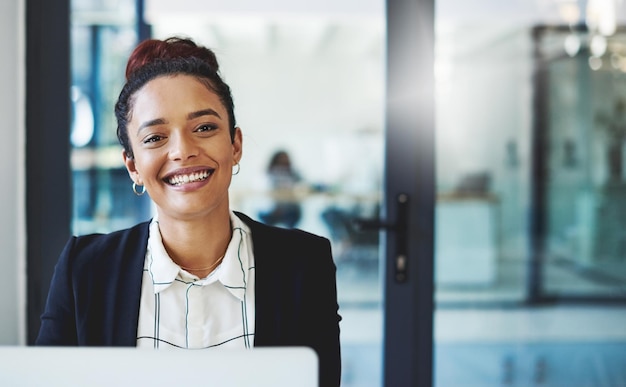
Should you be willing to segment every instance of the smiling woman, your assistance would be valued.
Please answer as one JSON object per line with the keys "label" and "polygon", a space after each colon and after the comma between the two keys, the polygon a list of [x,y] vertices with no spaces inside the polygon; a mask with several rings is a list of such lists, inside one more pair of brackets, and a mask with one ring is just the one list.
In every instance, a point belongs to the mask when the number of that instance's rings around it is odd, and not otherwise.
{"label": "smiling woman", "polygon": [[[179,254],[175,246],[170,246],[170,256],[181,255],[174,260],[191,267],[204,266],[213,262],[206,262],[207,258],[221,256],[230,238],[228,188],[231,181],[233,167],[238,164],[242,154],[242,143],[241,130],[236,128],[232,136],[229,132],[230,126],[228,116],[217,95],[192,76],[185,75],[158,77],[141,88],[134,97],[133,112],[126,129],[129,139],[130,150],[123,151],[125,164],[133,181],[138,185],[144,185],[156,205],[161,228],[169,228],[174,219],[185,219],[189,229],[175,239],[185,251],[194,243],[204,243],[203,238],[195,239],[195,234],[209,227],[213,235],[221,239],[214,247],[215,251],[207,252],[205,244],[200,256],[195,257],[183,252]],[[179,230],[179,226],[174,226],[172,232]]]}
{"label": "smiling woman", "polygon": [[38,345],[69,345],[201,348],[248,348],[256,346],[307,346],[313,348],[319,356],[320,386],[340,385],[339,321],[334,264],[327,239],[298,230],[287,230],[264,225],[230,209],[228,192],[234,170],[238,171],[242,153],[242,130],[236,126],[230,89],[220,77],[217,61],[213,52],[187,39],[170,38],[165,40],[148,40],[138,46],[128,60],[127,79],[115,108],[123,159],[136,193],[148,192],[155,205],[156,215],[152,220],[109,234],[95,234],[71,238],[61,254],[53,278],[37,341]]}

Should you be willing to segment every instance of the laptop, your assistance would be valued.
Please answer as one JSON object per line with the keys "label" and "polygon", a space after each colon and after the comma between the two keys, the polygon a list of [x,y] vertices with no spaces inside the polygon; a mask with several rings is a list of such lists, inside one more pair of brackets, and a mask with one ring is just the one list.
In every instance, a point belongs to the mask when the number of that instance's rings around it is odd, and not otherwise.
{"label": "laptop", "polygon": [[226,387],[254,386],[265,387],[318,387],[318,357],[312,349],[301,347],[264,347],[252,349],[172,350],[139,349],[135,348],[53,347],[36,347],[0,346],[0,386],[35,386],[58,387],[91,386],[95,387],[154,386],[200,385]]}

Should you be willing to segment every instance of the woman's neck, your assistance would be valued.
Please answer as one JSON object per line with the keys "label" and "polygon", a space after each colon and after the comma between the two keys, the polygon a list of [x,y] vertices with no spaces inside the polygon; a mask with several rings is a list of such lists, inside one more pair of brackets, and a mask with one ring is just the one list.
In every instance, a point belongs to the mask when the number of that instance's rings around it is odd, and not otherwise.
{"label": "woman's neck", "polygon": [[159,216],[159,227],[164,247],[172,260],[187,271],[202,278],[209,274],[217,266],[224,255],[232,236],[232,228],[230,224],[230,211],[225,211],[219,214],[212,213],[209,217],[183,220]]}

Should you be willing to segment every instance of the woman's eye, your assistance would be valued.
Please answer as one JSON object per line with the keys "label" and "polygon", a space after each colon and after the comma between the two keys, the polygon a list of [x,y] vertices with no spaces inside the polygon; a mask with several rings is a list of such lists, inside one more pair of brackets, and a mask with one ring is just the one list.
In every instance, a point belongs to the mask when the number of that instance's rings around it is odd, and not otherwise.
{"label": "woman's eye", "polygon": [[200,125],[196,130],[198,132],[208,132],[217,129],[217,127],[216,125],[206,124],[202,124],[204,125]]}
{"label": "woman's eye", "polygon": [[154,143],[159,141],[163,139],[163,137],[158,135],[154,135],[147,138],[142,142],[145,144]]}

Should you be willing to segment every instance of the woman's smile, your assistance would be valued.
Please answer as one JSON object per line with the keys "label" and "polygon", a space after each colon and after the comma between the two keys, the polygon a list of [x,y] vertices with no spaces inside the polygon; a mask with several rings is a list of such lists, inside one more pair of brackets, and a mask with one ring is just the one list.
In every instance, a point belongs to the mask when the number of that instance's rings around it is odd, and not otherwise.
{"label": "woman's smile", "polygon": [[167,184],[174,186],[181,186],[186,185],[192,183],[202,182],[207,180],[211,176],[215,169],[206,169],[187,171],[177,171],[167,176],[163,179]]}

